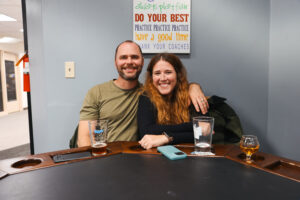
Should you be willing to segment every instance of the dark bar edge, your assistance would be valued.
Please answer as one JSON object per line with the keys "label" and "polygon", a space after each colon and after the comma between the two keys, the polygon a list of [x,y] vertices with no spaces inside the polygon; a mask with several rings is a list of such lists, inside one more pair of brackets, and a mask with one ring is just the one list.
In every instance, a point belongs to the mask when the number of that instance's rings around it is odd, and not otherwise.
{"label": "dark bar edge", "polygon": [[[28,110],[28,116],[29,128],[30,146],[30,150],[32,156],[34,153],[34,146],[33,133],[32,120],[31,103],[31,93],[29,92],[27,92],[27,96]],[[23,25],[24,43],[24,47],[25,53],[29,54],[28,53],[28,47],[27,30],[27,26],[26,9],[26,0],[21,0],[22,6],[22,11]]]}

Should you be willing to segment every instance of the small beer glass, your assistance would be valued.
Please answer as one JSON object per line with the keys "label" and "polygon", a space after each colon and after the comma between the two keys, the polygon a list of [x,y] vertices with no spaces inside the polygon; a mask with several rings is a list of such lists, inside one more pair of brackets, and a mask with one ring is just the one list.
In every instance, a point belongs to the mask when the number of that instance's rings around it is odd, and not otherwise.
{"label": "small beer glass", "polygon": [[88,121],[90,138],[91,140],[92,153],[94,156],[107,154],[106,153],[107,141],[107,120],[95,120],[91,121]]}
{"label": "small beer glass", "polygon": [[259,150],[259,147],[260,145],[257,137],[253,135],[243,135],[240,141],[240,148],[246,155],[246,162],[250,162],[251,163],[253,161],[251,157],[255,153]]}

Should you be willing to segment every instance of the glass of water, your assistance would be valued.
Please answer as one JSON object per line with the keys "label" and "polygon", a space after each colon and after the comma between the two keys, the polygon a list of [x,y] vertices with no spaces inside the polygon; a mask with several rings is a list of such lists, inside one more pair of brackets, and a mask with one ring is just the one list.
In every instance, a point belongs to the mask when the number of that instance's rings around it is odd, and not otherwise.
{"label": "glass of water", "polygon": [[195,151],[196,155],[198,152],[199,154],[203,152],[211,152],[212,136],[214,125],[214,119],[213,117],[201,116],[199,117],[194,117],[193,120],[194,141],[195,143]]}

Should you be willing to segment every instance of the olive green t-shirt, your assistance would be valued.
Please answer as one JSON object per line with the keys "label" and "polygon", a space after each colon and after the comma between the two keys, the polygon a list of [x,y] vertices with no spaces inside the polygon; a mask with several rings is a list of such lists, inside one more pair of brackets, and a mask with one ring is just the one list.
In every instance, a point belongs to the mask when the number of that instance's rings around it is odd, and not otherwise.
{"label": "olive green t-shirt", "polygon": [[134,88],[129,90],[125,90],[118,87],[114,84],[113,79],[111,81],[101,84],[95,86],[89,90],[84,100],[84,102],[80,112],[80,120],[94,120],[99,119],[108,120],[108,142],[119,141],[137,141],[138,137],[137,116],[138,101],[139,97],[138,93],[141,86],[141,84]]}

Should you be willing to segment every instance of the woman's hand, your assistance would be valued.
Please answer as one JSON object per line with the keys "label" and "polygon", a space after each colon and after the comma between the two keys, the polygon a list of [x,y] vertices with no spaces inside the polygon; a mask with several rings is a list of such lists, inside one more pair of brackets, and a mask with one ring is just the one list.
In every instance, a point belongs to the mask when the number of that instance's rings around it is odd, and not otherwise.
{"label": "woman's hand", "polygon": [[139,142],[140,145],[145,149],[149,149],[155,147],[161,146],[165,144],[169,143],[169,138],[168,140],[167,136],[163,135],[144,135],[144,136]]}
{"label": "woman's hand", "polygon": [[189,86],[189,95],[192,102],[197,112],[199,112],[201,109],[202,114],[206,114],[208,110],[209,106],[209,105],[205,96],[200,86],[201,85],[199,85],[195,83],[191,83]]}

